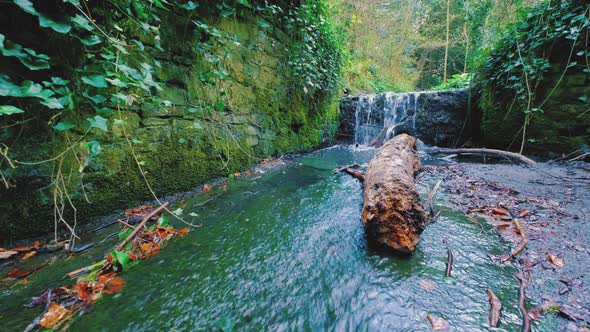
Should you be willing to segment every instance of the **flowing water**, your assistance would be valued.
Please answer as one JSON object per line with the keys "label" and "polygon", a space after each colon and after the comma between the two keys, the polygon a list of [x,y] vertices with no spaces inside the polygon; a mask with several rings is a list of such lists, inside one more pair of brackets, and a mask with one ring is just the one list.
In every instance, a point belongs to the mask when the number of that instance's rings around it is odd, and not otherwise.
{"label": "flowing water", "polygon": [[[504,306],[500,330],[519,330],[520,318],[517,308],[517,289],[513,267],[493,264],[488,255],[502,255],[510,250],[509,244],[500,242],[491,225],[470,223],[462,213],[444,209],[439,221],[426,228],[416,252],[408,260],[379,254],[367,246],[361,221],[362,189],[357,180],[345,175],[332,173],[332,168],[354,162],[361,164],[369,160],[374,151],[334,147],[296,158],[288,166],[232,182],[225,191],[219,188],[186,200],[177,206],[184,209],[183,215],[189,222],[202,223],[202,227],[191,231],[185,238],[172,240],[160,253],[123,274],[127,283],[122,293],[104,297],[88,312],[73,321],[70,331],[176,331],[215,330],[231,326],[240,331],[346,330],[369,331],[418,331],[431,330],[426,314],[444,317],[455,330],[486,330],[489,306],[485,290],[492,289],[502,301]],[[0,331],[21,331],[43,308],[23,308],[32,296],[40,294],[43,290],[70,282],[63,279],[64,273],[99,260],[116,241],[113,240],[79,256],[54,262],[32,276],[29,283],[0,290]],[[453,277],[445,278],[447,255],[446,239],[454,254]],[[97,240],[117,230],[113,227],[93,236]],[[31,258],[31,264],[48,259],[46,255]],[[441,205],[445,198],[441,192],[438,199]],[[437,179],[423,179],[431,183]]]}
{"label": "flowing water", "polygon": [[360,95],[357,109],[355,115],[354,143],[360,145],[369,145],[383,130],[387,131],[384,137],[387,140],[395,136],[395,126],[402,123],[407,123],[410,127],[415,128],[415,118],[417,110],[420,104],[420,92],[397,93],[386,93],[379,95],[372,94]]}

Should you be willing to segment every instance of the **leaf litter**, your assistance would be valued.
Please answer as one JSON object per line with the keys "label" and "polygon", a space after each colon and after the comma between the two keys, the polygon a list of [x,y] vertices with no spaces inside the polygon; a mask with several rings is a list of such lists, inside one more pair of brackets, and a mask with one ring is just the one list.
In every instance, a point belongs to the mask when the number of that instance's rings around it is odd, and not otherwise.
{"label": "leaf litter", "polygon": [[[168,203],[165,204],[155,209],[151,206],[142,206],[127,210],[125,214],[131,217],[143,217],[142,222],[134,228],[128,224],[123,226],[119,234],[120,243],[100,261],[66,274],[67,278],[77,278],[73,285],[50,288],[37,297],[33,297],[29,306],[45,305],[45,311],[33,321],[24,331],[31,331],[42,329],[68,328],[65,324],[77,313],[94,305],[101,296],[119,293],[124,289],[125,280],[119,275],[144,260],[159,253],[171,238],[183,237],[191,230],[188,228],[176,229],[169,225],[168,215],[163,214],[163,210]],[[30,270],[15,270],[10,271],[9,276],[21,278],[31,274]],[[154,221],[151,225],[147,225],[149,221]]]}

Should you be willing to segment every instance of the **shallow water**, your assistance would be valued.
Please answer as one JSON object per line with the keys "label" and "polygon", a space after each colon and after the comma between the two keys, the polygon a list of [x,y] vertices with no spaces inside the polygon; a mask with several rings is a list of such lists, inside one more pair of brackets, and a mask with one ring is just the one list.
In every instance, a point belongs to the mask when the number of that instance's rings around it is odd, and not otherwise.
{"label": "shallow water", "polygon": [[[520,330],[520,315],[517,308],[517,284],[513,276],[516,270],[509,266],[497,266],[491,262],[489,255],[502,255],[510,250],[509,244],[501,243],[491,225],[470,223],[462,213],[444,209],[439,220],[427,228],[415,253],[410,259],[383,256],[367,247],[361,222],[362,189],[357,180],[345,175],[332,173],[333,168],[354,162],[361,164],[369,160],[373,152],[334,147],[296,158],[295,163],[284,168],[232,182],[225,191],[216,189],[179,204],[187,221],[204,224],[184,238],[172,240],[160,253],[123,274],[127,284],[124,291],[114,296],[105,296],[86,315],[76,318],[69,330],[150,331],[212,330],[232,326],[239,331],[288,330],[422,331],[431,329],[426,317],[428,313],[445,318],[453,330],[486,330],[489,306],[485,290],[492,289],[504,304],[500,330]],[[29,284],[0,290],[0,330],[22,330],[43,308],[28,309],[21,306],[44,289],[63,284],[62,274],[98,260],[114,244],[114,240],[79,257],[55,263],[32,276]],[[444,239],[451,247],[454,255],[453,278],[445,278],[447,251]],[[98,239],[117,230],[112,228],[93,236]],[[435,287],[430,291],[423,289],[429,280]],[[445,199],[439,195],[439,205]]]}

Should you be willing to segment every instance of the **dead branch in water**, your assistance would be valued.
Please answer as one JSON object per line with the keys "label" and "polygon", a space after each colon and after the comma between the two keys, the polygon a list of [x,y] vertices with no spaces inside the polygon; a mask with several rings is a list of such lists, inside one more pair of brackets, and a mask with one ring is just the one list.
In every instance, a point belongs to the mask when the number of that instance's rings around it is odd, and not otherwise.
{"label": "dead branch in water", "polygon": [[501,316],[501,312],[502,306],[501,302],[491,289],[488,289],[487,292],[488,297],[491,308],[489,314],[489,321],[490,327],[497,327],[498,324]]}
{"label": "dead branch in water", "polygon": [[357,170],[354,169],[359,167],[359,165],[357,164],[352,164],[350,165],[344,166],[336,169],[334,172],[337,173],[345,173],[357,179],[362,183],[364,184],[365,180],[365,177],[363,173]]}
{"label": "dead branch in water", "polygon": [[451,250],[449,246],[447,249],[448,256],[447,267],[445,276],[447,277],[451,277],[452,272],[453,256],[453,255]]}
{"label": "dead branch in water", "polygon": [[530,318],[527,310],[525,304],[526,297],[525,296],[525,288],[527,287],[530,280],[526,279],[526,281],[524,275],[518,274],[514,276],[517,278],[520,284],[519,293],[519,308],[523,317],[523,321],[522,330],[524,332],[531,332],[530,322]]}
{"label": "dead branch in water", "polygon": [[169,205],[169,202],[166,202],[160,206],[144,217],[143,219],[136,227],[128,237],[115,247],[115,250],[120,251],[141,229],[152,217],[156,215]]}
{"label": "dead branch in water", "polygon": [[436,211],[434,210],[433,201],[435,195],[439,188],[441,183],[442,183],[442,180],[439,180],[435,185],[433,189],[428,188],[428,204],[430,212],[430,216],[431,222],[433,222],[437,219],[440,214],[440,211]]}
{"label": "dead branch in water", "polygon": [[507,151],[493,149],[481,148],[458,148],[454,149],[446,148],[431,148],[424,150],[428,153],[433,155],[436,154],[480,154],[493,155],[505,157],[520,161],[521,162],[528,165],[532,165],[536,164],[536,162],[520,154]]}
{"label": "dead branch in water", "polygon": [[503,258],[502,262],[504,263],[508,261],[513,258],[516,258],[517,255],[523,251],[526,246],[528,242],[526,235],[520,224],[518,218],[514,218],[512,222],[513,222],[514,226],[520,235],[522,239],[522,240],[519,246],[513,251],[512,251],[510,255]]}

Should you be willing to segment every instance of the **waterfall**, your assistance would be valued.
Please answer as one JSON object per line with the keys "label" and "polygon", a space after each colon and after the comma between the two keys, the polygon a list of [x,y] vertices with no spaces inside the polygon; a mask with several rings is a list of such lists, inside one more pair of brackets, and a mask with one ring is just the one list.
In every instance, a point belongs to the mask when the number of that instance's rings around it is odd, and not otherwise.
{"label": "waterfall", "polygon": [[420,92],[411,92],[398,94],[390,93],[361,95],[355,111],[354,143],[360,145],[370,145],[376,138],[388,140],[395,136],[396,131],[400,126],[415,128],[415,117],[419,104]]}

